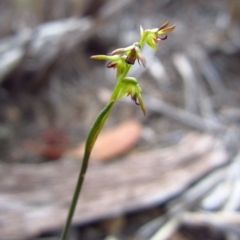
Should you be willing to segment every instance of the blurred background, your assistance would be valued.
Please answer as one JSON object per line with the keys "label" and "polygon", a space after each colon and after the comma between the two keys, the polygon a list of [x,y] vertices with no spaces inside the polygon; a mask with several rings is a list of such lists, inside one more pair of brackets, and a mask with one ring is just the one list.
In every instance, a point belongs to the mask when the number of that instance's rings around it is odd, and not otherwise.
{"label": "blurred background", "polygon": [[148,0],[34,0],[0,0],[0,181],[0,240],[57,239],[64,223],[79,169],[84,146],[84,141],[95,118],[108,101],[115,83],[115,71],[107,68],[104,62],[91,60],[90,55],[107,54],[118,47],[125,47],[139,40],[139,28],[141,24],[144,29],[160,27],[168,19],[171,25],[177,25],[176,29],[168,35],[168,39],[159,43],[157,52],[146,46],[141,50],[147,61],[146,69],[136,63],[128,75],[137,78],[142,89],[148,116],[143,116],[139,107],[127,97],[116,104],[94,149],[84,190],[78,205],[69,239],[120,239],[182,240],[187,239],[240,239],[240,157],[239,153],[240,93],[240,0],[234,0]]}

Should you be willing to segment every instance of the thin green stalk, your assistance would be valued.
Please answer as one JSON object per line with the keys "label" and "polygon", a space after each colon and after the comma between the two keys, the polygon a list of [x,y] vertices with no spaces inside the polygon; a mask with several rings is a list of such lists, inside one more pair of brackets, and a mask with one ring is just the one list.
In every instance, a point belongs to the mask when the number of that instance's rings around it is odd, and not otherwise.
{"label": "thin green stalk", "polygon": [[61,240],[67,240],[67,237],[71,223],[72,219],[77,203],[82,187],[87,169],[90,155],[94,144],[96,140],[98,135],[102,128],[109,114],[111,109],[115,102],[116,101],[112,101],[108,103],[108,104],[102,111],[97,118],[92,127],[87,138],[86,144],[85,146],[85,150],[82,163],[81,168],[79,175],[74,193],[71,204],[69,210],[66,222],[61,236]]}
{"label": "thin green stalk", "polygon": [[117,82],[114,88],[111,96],[110,101],[114,101],[117,100],[119,93],[119,88],[122,80],[125,78],[129,71],[132,65],[128,65],[117,81]]}
{"label": "thin green stalk", "polygon": [[74,193],[71,204],[69,210],[66,222],[61,236],[61,240],[67,240],[67,237],[70,227],[77,203],[82,187],[87,169],[90,156],[92,149],[97,138],[110,112],[117,98],[119,89],[118,89],[119,84],[123,78],[127,75],[128,72],[131,67],[131,65],[129,65],[129,66],[122,75],[121,77],[116,84],[109,102],[96,119],[88,135],[85,147],[83,159],[80,172],[78,178]]}

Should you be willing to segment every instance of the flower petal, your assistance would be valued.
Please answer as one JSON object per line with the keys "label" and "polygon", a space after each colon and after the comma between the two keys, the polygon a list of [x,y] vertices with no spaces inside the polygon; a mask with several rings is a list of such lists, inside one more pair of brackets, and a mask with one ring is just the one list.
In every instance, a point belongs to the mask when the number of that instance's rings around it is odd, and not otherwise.
{"label": "flower petal", "polygon": [[110,62],[105,66],[108,68],[116,68],[117,67],[117,63],[113,61],[111,62]]}
{"label": "flower petal", "polygon": [[159,27],[158,30],[159,31],[165,28],[169,25],[169,21],[167,21]]}
{"label": "flower petal", "polygon": [[145,116],[146,116],[146,112],[143,100],[141,94],[139,94],[138,97],[138,102],[144,115]]}
{"label": "flower petal", "polygon": [[175,29],[176,25],[173,25],[173,26],[163,29],[159,30],[158,33],[159,34],[167,33],[173,31]]}
{"label": "flower petal", "polygon": [[91,59],[100,60],[109,60],[109,56],[105,55],[94,55],[90,57]]}
{"label": "flower petal", "polygon": [[143,55],[139,55],[138,58],[138,62],[141,62],[142,66],[145,67],[146,67],[146,60]]}
{"label": "flower petal", "polygon": [[140,26],[140,36],[142,36],[144,31],[141,25]]}
{"label": "flower petal", "polygon": [[125,48],[121,48],[117,49],[111,52],[109,55],[113,55],[123,53],[125,52]]}
{"label": "flower petal", "polygon": [[155,50],[157,50],[156,41],[155,43],[154,38],[150,37],[148,37],[146,41],[147,44]]}

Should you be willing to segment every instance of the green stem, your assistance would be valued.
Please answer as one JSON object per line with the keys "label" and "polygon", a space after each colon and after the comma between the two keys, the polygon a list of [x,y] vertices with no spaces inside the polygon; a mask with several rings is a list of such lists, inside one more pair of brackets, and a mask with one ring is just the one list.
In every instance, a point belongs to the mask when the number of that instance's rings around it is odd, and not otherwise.
{"label": "green stem", "polygon": [[82,187],[84,179],[87,169],[90,155],[95,142],[98,136],[98,135],[102,128],[112,108],[115,101],[111,101],[106,106],[99,115],[93,125],[88,135],[85,147],[85,151],[84,154],[81,168],[76,186],[72,200],[69,210],[66,222],[61,236],[61,240],[67,240],[67,237],[71,223],[72,219],[77,203]]}
{"label": "green stem", "polygon": [[99,115],[95,121],[88,135],[85,147],[85,149],[82,163],[81,168],[76,186],[72,200],[69,210],[66,222],[61,236],[61,240],[67,240],[67,237],[72,220],[72,219],[77,203],[82,187],[87,169],[90,156],[92,149],[97,138],[114,104],[118,97],[119,91],[119,87],[121,84],[121,82],[126,76],[132,65],[128,65],[128,66],[118,79],[113,91],[109,102]]}
{"label": "green stem", "polygon": [[122,81],[126,76],[130,69],[132,65],[128,64],[127,68],[125,70],[117,80],[117,82],[114,88],[111,96],[110,101],[114,101],[118,99],[119,91],[119,86],[120,86]]}

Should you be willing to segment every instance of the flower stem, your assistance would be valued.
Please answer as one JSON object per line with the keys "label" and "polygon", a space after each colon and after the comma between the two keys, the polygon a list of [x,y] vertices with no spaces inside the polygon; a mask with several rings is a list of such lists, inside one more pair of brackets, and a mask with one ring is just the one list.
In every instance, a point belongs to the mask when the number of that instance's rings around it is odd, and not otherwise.
{"label": "flower stem", "polygon": [[90,155],[93,147],[98,135],[102,128],[112,108],[115,101],[110,101],[105,107],[96,119],[88,135],[85,147],[85,150],[82,163],[81,168],[78,179],[75,189],[71,204],[69,210],[66,222],[60,239],[63,240],[67,240],[67,237],[71,223],[72,219],[77,203],[82,187],[87,169]]}
{"label": "flower stem", "polygon": [[118,91],[118,87],[120,83],[124,78],[127,74],[131,66],[132,65],[129,65],[119,79],[114,89],[111,97],[109,102],[102,111],[96,119],[88,135],[85,147],[83,159],[80,172],[78,178],[74,193],[71,204],[69,210],[66,222],[61,236],[60,240],[67,240],[67,237],[72,220],[73,216],[82,187],[87,169],[90,156],[92,149],[97,138],[114,104],[117,99]]}
{"label": "flower stem", "polygon": [[126,68],[119,78],[118,77],[117,82],[112,92],[112,94],[110,100],[111,101],[116,101],[118,98],[119,92],[119,88],[122,82],[122,81],[126,76],[130,69],[132,65],[128,64]]}

